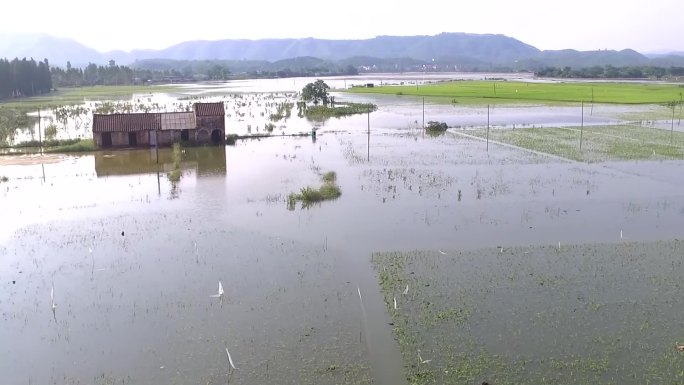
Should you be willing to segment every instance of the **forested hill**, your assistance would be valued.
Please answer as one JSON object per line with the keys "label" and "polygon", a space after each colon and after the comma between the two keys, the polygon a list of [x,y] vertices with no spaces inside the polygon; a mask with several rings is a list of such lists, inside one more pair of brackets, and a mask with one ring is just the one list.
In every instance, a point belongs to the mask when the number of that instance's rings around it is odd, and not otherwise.
{"label": "forested hill", "polygon": [[60,39],[45,35],[36,35],[13,37],[0,35],[0,57],[29,57],[39,58],[48,57],[54,65],[64,66],[68,60],[75,66],[84,66],[90,63],[103,64],[111,60],[124,64],[146,59],[205,60],[247,60],[271,62],[298,57],[312,57],[334,61],[355,57],[394,58],[410,58],[425,61],[448,57],[462,57],[481,62],[498,64],[511,62],[539,54],[538,49],[513,38],[502,35],[455,33],[444,33],[433,36],[379,36],[371,39],[355,40],[330,40],[310,38],[297,39],[227,40],[183,42],[161,50],[135,50],[131,52],[116,51],[101,53],[69,39]]}
{"label": "forested hill", "polygon": [[330,60],[339,60],[351,57],[366,56],[381,58],[408,57],[421,60],[429,60],[452,56],[456,54],[483,61],[499,63],[509,62],[532,56],[540,52],[537,48],[503,35],[455,33],[443,33],[435,36],[379,36],[371,39],[359,40],[326,40],[310,38],[302,39],[238,40],[202,41],[185,42],[158,52],[158,57],[172,59],[235,59],[275,61],[295,57],[309,56]]}
{"label": "forested hill", "polygon": [[[504,35],[456,33],[442,33],[434,36],[381,36],[361,40],[289,39],[191,41],[183,42],[161,50],[135,50],[131,52],[115,51],[102,53],[69,39],[56,38],[46,35],[0,36],[0,58],[25,58],[38,60],[49,59],[51,65],[64,68],[68,60],[74,67],[83,68],[90,64],[105,65],[111,60],[122,65],[130,65],[135,68],[161,71],[172,68],[180,72],[200,66],[227,66],[231,73],[270,72],[309,72],[313,69],[326,67],[334,72],[347,72],[347,66],[355,67],[359,72],[446,71],[502,71],[537,70],[549,67],[587,68],[597,66],[639,66],[684,67],[684,56],[663,54],[647,56],[633,50],[600,50],[596,51],[554,50],[542,51],[528,44]],[[186,63],[180,68],[181,61]]]}

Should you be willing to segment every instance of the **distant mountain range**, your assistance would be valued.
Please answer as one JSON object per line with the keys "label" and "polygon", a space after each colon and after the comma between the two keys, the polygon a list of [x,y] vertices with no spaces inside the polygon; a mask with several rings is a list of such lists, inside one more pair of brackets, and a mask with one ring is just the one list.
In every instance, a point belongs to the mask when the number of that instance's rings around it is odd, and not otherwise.
{"label": "distant mountain range", "polygon": [[433,36],[382,36],[361,40],[328,40],[311,38],[299,39],[188,41],[160,50],[113,51],[102,53],[70,39],[58,38],[43,34],[23,35],[0,35],[0,58],[31,57],[37,60],[48,59],[52,65],[64,66],[68,60],[75,67],[82,67],[89,63],[104,64],[113,59],[116,63],[148,68],[153,66],[149,63],[163,63],[168,66],[175,61],[220,60],[230,63],[231,71],[236,72],[240,62],[274,63],[296,58],[316,58],[325,62],[333,62],[337,65],[347,65],[402,70],[409,62],[412,67],[429,66],[459,70],[534,69],[546,66],[581,68],[598,65],[628,66],[641,65],[668,66],[684,66],[684,53],[667,54],[663,53],[645,55],[633,50],[615,51],[611,50],[589,51],[564,50],[542,51],[511,37],[489,34],[443,33]]}

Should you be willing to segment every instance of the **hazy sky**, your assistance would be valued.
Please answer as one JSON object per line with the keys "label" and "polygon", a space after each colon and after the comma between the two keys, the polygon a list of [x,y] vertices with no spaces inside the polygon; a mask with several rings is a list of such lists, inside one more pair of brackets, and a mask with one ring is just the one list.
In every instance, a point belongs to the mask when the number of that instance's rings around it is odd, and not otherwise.
{"label": "hazy sky", "polygon": [[431,35],[443,32],[494,33],[505,34],[542,49],[572,48],[582,50],[631,48],[644,52],[668,49],[684,51],[684,0],[568,0],[564,1],[502,0],[437,1],[433,0],[344,0],[340,1],[278,0],[171,1],[119,0],[105,2],[89,0],[22,0],[4,3],[0,32],[41,32],[71,38],[99,50],[147,48],[162,48],[187,40],[286,38],[314,37],[335,39],[344,38],[358,39],[384,35]]}

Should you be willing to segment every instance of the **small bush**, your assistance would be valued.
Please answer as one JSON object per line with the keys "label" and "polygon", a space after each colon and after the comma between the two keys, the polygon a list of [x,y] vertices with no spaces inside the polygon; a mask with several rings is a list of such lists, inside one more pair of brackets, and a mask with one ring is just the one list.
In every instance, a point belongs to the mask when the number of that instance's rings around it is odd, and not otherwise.
{"label": "small bush", "polygon": [[226,144],[229,145],[235,145],[238,135],[236,134],[227,134],[225,140],[226,138]]}
{"label": "small bush", "polygon": [[429,121],[426,130],[431,131],[443,132],[447,130],[448,128],[447,124],[444,122]]}
{"label": "small bush", "polygon": [[265,129],[268,133],[272,133],[275,128],[275,124],[271,123],[266,123],[264,127]]}
{"label": "small bush", "polygon": [[341,191],[339,187],[335,184],[329,183],[327,183],[320,187],[319,192],[322,198],[321,200],[330,200],[335,199],[341,196]]}
{"label": "small bush", "polygon": [[4,176],[0,177],[0,183],[3,183],[8,181],[9,180],[8,177]]}
{"label": "small bush", "polygon": [[94,141],[91,139],[81,139],[74,143],[46,149],[45,152],[52,153],[77,152],[86,152],[95,151],[96,147]]}
{"label": "small bush", "polygon": [[336,172],[332,171],[325,173],[322,177],[323,182],[328,183],[335,183],[336,181]]}

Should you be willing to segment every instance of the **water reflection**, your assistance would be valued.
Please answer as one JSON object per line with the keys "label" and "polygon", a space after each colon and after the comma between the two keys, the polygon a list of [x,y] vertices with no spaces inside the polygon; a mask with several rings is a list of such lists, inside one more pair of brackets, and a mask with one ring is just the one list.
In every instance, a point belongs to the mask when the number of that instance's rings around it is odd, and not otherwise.
{"label": "water reflection", "polygon": [[[174,166],[173,154],[171,149],[148,149],[123,150],[99,152],[94,154],[96,177],[144,174],[155,174],[159,172],[170,172]],[[220,175],[226,175],[226,146],[213,146],[211,147],[189,147],[182,150],[180,166],[182,170],[195,170],[198,177]]]}

